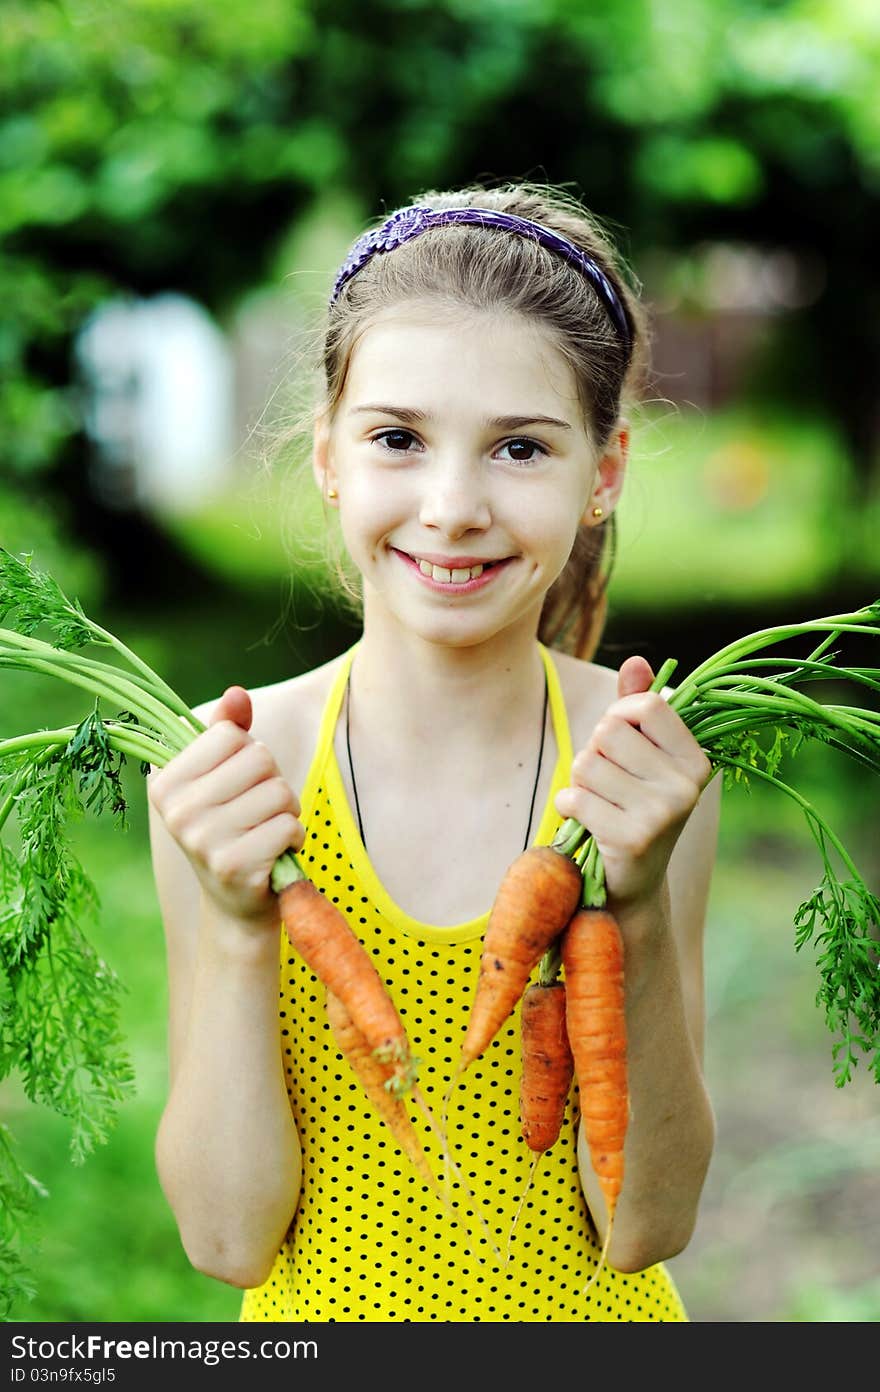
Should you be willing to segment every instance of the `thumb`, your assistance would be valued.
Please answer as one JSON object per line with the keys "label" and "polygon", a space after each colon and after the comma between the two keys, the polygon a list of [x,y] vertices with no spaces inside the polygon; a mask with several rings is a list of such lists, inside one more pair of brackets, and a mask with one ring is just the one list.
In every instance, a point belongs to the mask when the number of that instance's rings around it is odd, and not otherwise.
{"label": "thumb", "polygon": [[655,674],[647,660],[639,656],[634,656],[626,659],[620,668],[618,675],[618,698],[630,695],[648,691],[653,683]]}
{"label": "thumb", "polygon": [[248,693],[242,686],[234,685],[226,689],[217,704],[208,723],[213,724],[223,720],[230,720],[245,730],[249,730],[252,722],[252,702]]}

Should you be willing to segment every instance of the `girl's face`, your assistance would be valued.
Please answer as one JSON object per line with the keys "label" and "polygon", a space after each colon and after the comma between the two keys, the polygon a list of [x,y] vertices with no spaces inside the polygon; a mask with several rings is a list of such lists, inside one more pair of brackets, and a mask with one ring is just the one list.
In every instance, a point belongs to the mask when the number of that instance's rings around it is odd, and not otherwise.
{"label": "girl's face", "polygon": [[571,369],[547,331],[520,316],[439,312],[436,304],[400,308],[376,321],[357,342],[333,421],[319,424],[315,444],[315,471],[322,489],[336,488],[344,541],[364,580],[364,622],[378,609],[428,640],[456,646],[480,642],[513,625],[528,624],[535,632],[546,593],[566,564],[581,520],[595,524],[591,509],[599,504],[607,517],[618,495],[623,478],[625,431],[618,432],[601,458],[588,434]]}

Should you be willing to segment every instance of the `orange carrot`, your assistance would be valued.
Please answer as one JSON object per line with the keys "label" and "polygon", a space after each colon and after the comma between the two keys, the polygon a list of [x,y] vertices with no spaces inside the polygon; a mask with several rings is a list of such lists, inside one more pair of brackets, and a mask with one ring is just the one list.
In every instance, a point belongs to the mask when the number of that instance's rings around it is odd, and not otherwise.
{"label": "orange carrot", "polygon": [[522,1070],[520,1089],[520,1113],[521,1133],[530,1150],[537,1154],[545,1152],[558,1140],[573,1075],[573,1058],[567,1034],[565,987],[561,981],[546,985],[536,982],[529,986],[523,997],[521,1018]]}
{"label": "orange carrot", "polygon": [[520,1118],[521,1134],[533,1156],[523,1193],[512,1221],[507,1245],[508,1259],[513,1235],[540,1159],[559,1137],[574,1071],[566,1024],[565,987],[560,981],[545,984],[539,981],[529,986],[523,995],[521,1017],[522,1070],[520,1088]]}
{"label": "orange carrot", "polygon": [[307,879],[299,878],[284,886],[279,895],[281,916],[291,944],[318,978],[342,1001],[378,1061],[390,1065],[391,1073],[387,1082],[388,1090],[400,1096],[414,1085],[419,1061],[412,1058],[406,1033],[397,1011],[372,960],[351,929],[342,912]]}
{"label": "orange carrot", "polygon": [[343,1002],[333,991],[328,989],[326,999],[327,1017],[340,1052],[350,1065],[368,1098],[396,1141],[400,1150],[408,1157],[425,1185],[440,1196],[439,1185],[431,1169],[403,1098],[395,1095],[385,1084],[394,1077],[391,1067],[377,1058]]}
{"label": "orange carrot", "polygon": [[561,939],[561,954],[565,973],[566,1023],[580,1095],[580,1110],[591,1159],[607,1208],[608,1224],[599,1262],[585,1289],[597,1278],[606,1259],[623,1178],[625,1139],[629,1115],[625,1016],[624,1011],[624,948],[619,928],[612,914],[603,909],[581,908],[574,914]]}
{"label": "orange carrot", "polygon": [[507,871],[496,894],[486,932],[475,995],[460,1058],[459,1074],[484,1052],[524,992],[531,971],[566,926],[579,901],[584,886],[580,870],[569,857],[547,846],[538,846],[521,853]]}
{"label": "orange carrot", "polygon": [[[392,1067],[377,1058],[343,1003],[332,991],[328,989],[326,999],[328,1021],[340,1052],[350,1065],[369,1100],[397,1143],[398,1147],[408,1158],[425,1185],[439,1198],[454,1222],[461,1223],[468,1237],[473,1241],[469,1228],[441,1188],[431,1168],[403,1098],[391,1091],[388,1085],[394,1078]],[[446,1139],[420,1089],[414,1085],[411,1095],[438,1138],[445,1162],[454,1170],[473,1205],[474,1197],[450,1156]],[[490,1244],[498,1256],[497,1249],[483,1217],[476,1213]]]}

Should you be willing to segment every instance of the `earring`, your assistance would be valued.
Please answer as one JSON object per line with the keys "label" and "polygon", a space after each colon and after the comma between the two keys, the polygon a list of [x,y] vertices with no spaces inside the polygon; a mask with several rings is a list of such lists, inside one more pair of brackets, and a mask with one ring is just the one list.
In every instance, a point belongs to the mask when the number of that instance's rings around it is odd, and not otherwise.
{"label": "earring", "polygon": [[333,499],[337,498],[338,494],[336,488],[330,488],[327,492],[328,499]]}
{"label": "earring", "polygon": [[592,516],[597,519],[602,517],[604,514],[602,507],[596,506],[592,510]]}

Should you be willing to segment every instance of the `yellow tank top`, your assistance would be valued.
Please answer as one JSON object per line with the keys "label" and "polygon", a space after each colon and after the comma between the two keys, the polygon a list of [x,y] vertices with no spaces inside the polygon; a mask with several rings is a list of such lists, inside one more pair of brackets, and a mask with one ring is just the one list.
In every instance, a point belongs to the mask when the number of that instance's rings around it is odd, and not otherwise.
{"label": "yellow tank top", "polygon": [[[576,1156],[577,1086],[573,1086],[560,1139],[541,1159],[517,1222],[507,1263],[497,1258],[478,1219],[469,1219],[471,1239],[405,1160],[336,1048],[326,1017],[324,988],[292,950],[282,931],[279,1016],[286,1081],[303,1151],[302,1191],[296,1214],[265,1285],[244,1292],[241,1321],[342,1322],[481,1322],[684,1321],[688,1318],[671,1277],[662,1264],[632,1275],[607,1267],[585,1295],[583,1289],[600,1251],[579,1180]],[[419,923],[394,904],[372,869],[345,793],[332,742],[355,644],[340,665],[323,713],[315,755],[300,797],[307,838],[299,859],[316,886],[338,904],[374,961],[398,1009],[420,1067],[419,1084],[437,1118],[457,1064],[471,1003],[488,915],[449,927]],[[453,1157],[502,1256],[530,1169],[531,1153],[519,1134],[519,1007],[483,1055],[466,1073],[450,1099],[447,1124]],[[558,676],[549,651],[541,645],[558,754],[550,793],[532,844],[549,844],[559,824],[553,797],[568,782],[573,750]],[[446,1178],[440,1149],[417,1107],[410,1113],[442,1188]],[[455,1177],[451,1194],[461,1213],[471,1204]]]}

